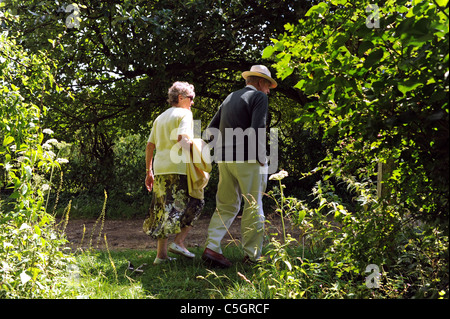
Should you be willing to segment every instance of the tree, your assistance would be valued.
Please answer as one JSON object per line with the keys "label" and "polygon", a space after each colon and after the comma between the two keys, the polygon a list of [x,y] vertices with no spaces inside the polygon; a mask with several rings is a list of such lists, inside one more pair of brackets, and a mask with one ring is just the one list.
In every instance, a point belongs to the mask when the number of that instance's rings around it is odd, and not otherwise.
{"label": "tree", "polygon": [[[166,107],[167,89],[174,80],[185,80],[194,84],[198,98],[195,105],[197,113],[205,126],[223,98],[231,91],[243,85],[240,73],[254,64],[261,63],[261,52],[270,42],[270,38],[281,32],[286,21],[293,23],[303,16],[310,5],[310,1],[282,1],[266,0],[262,1],[236,0],[219,1],[207,0],[183,1],[178,0],[160,1],[78,1],[75,7],[52,1],[6,1],[6,8],[17,18],[17,22],[6,22],[6,26],[12,35],[21,30],[17,42],[32,52],[47,51],[58,66],[58,72],[55,76],[55,96],[48,97],[45,102],[49,109],[45,119],[47,126],[52,128],[60,139],[73,143],[80,155],[79,167],[84,167],[83,177],[77,174],[71,175],[71,180],[93,185],[112,185],[108,172],[114,169],[114,154],[113,147],[117,136],[138,132],[147,135],[150,122]],[[290,98],[303,103],[305,98],[290,86],[281,85],[277,90]]]}
{"label": "tree", "polygon": [[374,6],[368,1],[356,1],[337,0],[322,2],[312,7],[298,24],[285,24],[286,32],[264,50],[264,58],[274,57],[278,76],[282,78],[290,77],[295,79],[295,87],[314,100],[304,106],[308,111],[301,114],[295,121],[307,123],[316,129],[325,129],[325,136],[336,136],[340,141],[332,156],[333,171],[336,176],[356,174],[368,178],[375,172],[377,163],[392,158],[398,163],[389,180],[391,192],[387,195],[392,204],[397,203],[416,218],[442,220],[444,228],[448,217],[449,129],[449,115],[448,20],[449,14],[448,1],[385,1]]}
{"label": "tree", "polygon": [[[401,298],[448,298],[448,273],[449,109],[449,9],[447,0],[425,1],[381,1],[376,6],[367,1],[330,0],[315,4],[297,24],[286,24],[285,31],[263,53],[264,58],[272,58],[279,77],[293,80],[296,89],[301,90],[310,99],[295,121],[318,132],[323,131],[325,137],[337,140],[335,147],[328,152],[321,165],[312,172],[322,171],[321,179],[312,190],[317,204],[313,209],[306,205],[291,213],[312,243],[323,247],[319,252],[320,268],[337,275],[332,284],[334,290],[349,283],[360,283],[372,265],[380,270],[380,289],[369,292],[367,283],[360,290],[343,288],[348,296],[387,297],[402,290]],[[386,182],[389,191],[378,199],[374,180],[379,162],[393,164],[394,168]],[[345,197],[337,192],[337,186],[345,187],[351,197]]]}

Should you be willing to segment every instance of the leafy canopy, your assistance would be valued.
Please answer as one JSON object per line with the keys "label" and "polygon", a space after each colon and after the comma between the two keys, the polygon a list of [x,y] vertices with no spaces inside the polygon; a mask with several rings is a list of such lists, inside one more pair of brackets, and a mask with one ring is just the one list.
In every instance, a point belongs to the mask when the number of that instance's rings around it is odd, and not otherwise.
{"label": "leafy canopy", "polygon": [[317,129],[325,129],[325,135],[338,137],[341,141],[333,155],[333,172],[338,176],[342,174],[360,174],[367,176],[376,170],[376,163],[391,158],[396,159],[397,167],[390,179],[393,197],[413,214],[423,217],[448,217],[448,138],[449,62],[448,43],[449,16],[448,1],[383,1],[374,6],[368,1],[356,1],[337,0],[322,2],[310,8],[305,17],[296,24],[289,23],[285,25],[285,33],[272,41],[273,45],[264,49],[263,57],[272,58],[279,78],[295,78],[295,88],[302,91],[311,99],[296,121],[308,123]]}
{"label": "leafy canopy", "polygon": [[[49,109],[44,118],[45,125],[53,130],[58,138],[72,144],[73,150],[70,173],[65,175],[65,181],[70,182],[76,188],[83,186],[104,189],[121,182],[111,178],[111,173],[120,162],[113,150],[118,138],[138,133],[146,137],[152,120],[167,107],[167,90],[174,81],[183,80],[195,84],[196,97],[194,108],[194,117],[206,125],[226,95],[244,84],[241,73],[252,65],[261,63],[261,52],[270,42],[270,38],[282,32],[285,22],[294,23],[305,14],[311,2],[300,0],[293,1],[201,0],[182,1],[178,0],[76,1],[76,7],[57,1],[11,0],[4,2],[4,9],[14,18],[2,21],[2,28],[29,52],[46,51],[59,70],[54,76],[55,84],[52,95],[45,97],[44,103]],[[280,85],[278,91],[294,99],[300,100],[299,94],[289,85]]]}

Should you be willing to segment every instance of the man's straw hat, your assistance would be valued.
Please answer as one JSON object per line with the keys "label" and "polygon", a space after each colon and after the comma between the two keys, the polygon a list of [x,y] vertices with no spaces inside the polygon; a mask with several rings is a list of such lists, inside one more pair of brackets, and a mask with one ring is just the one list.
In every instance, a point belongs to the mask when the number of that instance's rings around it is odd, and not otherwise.
{"label": "man's straw hat", "polygon": [[262,65],[253,65],[250,70],[251,71],[246,71],[242,73],[243,78],[246,79],[250,76],[254,76],[261,77],[268,80],[271,84],[270,88],[272,88],[272,89],[277,87],[277,82],[271,77],[271,73],[266,66]]}

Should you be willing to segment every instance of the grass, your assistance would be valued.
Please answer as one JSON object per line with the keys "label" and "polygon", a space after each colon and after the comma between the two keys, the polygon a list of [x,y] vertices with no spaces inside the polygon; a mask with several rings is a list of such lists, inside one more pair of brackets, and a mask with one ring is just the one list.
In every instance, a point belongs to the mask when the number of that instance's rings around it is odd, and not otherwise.
{"label": "grass", "polygon": [[[282,292],[285,278],[291,278],[293,274],[287,274],[279,264],[291,264],[286,259],[287,255],[283,247],[293,251],[295,256],[304,256],[304,245],[295,245],[296,249],[291,249],[289,243],[285,245],[279,244],[275,251],[273,244],[267,245],[263,250],[263,255],[270,254],[278,257],[270,262],[263,265],[247,265],[242,262],[244,256],[242,248],[234,245],[228,245],[224,250],[225,255],[233,264],[232,268],[224,269],[210,268],[200,259],[204,248],[190,248],[197,255],[193,260],[178,256],[177,261],[159,265],[152,265],[156,255],[156,251],[150,250],[136,250],[114,251],[109,250],[106,235],[105,237],[106,251],[98,251],[91,249],[85,251],[79,250],[74,257],[76,261],[68,270],[69,285],[72,289],[67,297],[72,298],[107,299],[249,299],[284,298],[289,297],[286,293]],[[106,209],[107,195],[106,191],[102,211],[96,222],[100,227],[100,235],[103,227]],[[89,237],[89,247],[92,247],[92,239],[96,231],[95,227]],[[71,207],[70,202],[64,215],[67,221]],[[136,272],[129,268],[130,264],[144,271]],[[274,234],[266,234],[269,238]],[[279,275],[281,280],[276,279]],[[102,239],[98,236],[97,240]]]}
{"label": "grass", "polygon": [[[247,276],[251,276],[255,271],[254,267],[242,263],[244,255],[242,249],[236,246],[227,246],[224,250],[225,255],[233,262],[233,266],[227,269],[209,269],[201,259],[203,248],[192,248],[191,251],[197,255],[193,260],[178,256],[177,261],[159,265],[152,265],[156,255],[156,251],[150,250],[136,250],[114,251],[109,250],[106,235],[104,239],[107,248],[104,252],[91,249],[84,251],[79,250],[75,255],[76,263],[68,267],[67,276],[71,290],[67,297],[72,298],[107,299],[200,299],[237,298],[233,292],[237,292],[242,297],[250,298],[255,296],[249,288]],[[101,234],[105,219],[107,196],[105,191],[103,206],[93,230],[89,236],[89,247],[91,247],[95,229],[99,225]],[[70,202],[63,214],[66,225],[71,210],[75,207]],[[130,264],[144,272],[136,272],[129,268]]]}
{"label": "grass", "polygon": [[[254,267],[242,263],[243,253],[239,247],[228,247],[225,251],[226,256],[233,262],[233,266],[227,269],[208,268],[201,259],[202,248],[190,249],[197,256],[192,260],[179,256],[176,261],[167,264],[153,265],[153,261],[156,256],[156,251],[140,250],[110,251],[93,251],[75,254],[77,264],[71,267],[73,292],[72,298],[109,299],[117,298],[124,299],[128,298],[149,299],[194,299],[251,298],[253,289],[246,279],[251,277],[255,271]],[[129,262],[136,268],[142,265],[143,273],[129,270]]]}
{"label": "grass", "polygon": [[[203,248],[192,248],[191,251],[197,255],[193,260],[178,256],[177,261],[159,265],[152,265],[156,255],[156,251],[150,250],[136,250],[114,251],[109,250],[106,235],[105,237],[106,251],[96,251],[91,249],[86,251],[79,250],[75,255],[76,264],[68,266],[68,278],[71,289],[68,297],[73,298],[106,299],[125,299],[129,298],[138,299],[206,299],[239,298],[260,298],[261,294],[248,278],[252,278],[257,271],[257,267],[243,263],[244,254],[240,247],[229,245],[224,250],[225,255],[234,265],[227,269],[208,268],[201,259]],[[92,247],[92,241],[97,224],[100,226],[100,235],[105,221],[107,195],[105,190],[103,205],[100,215],[89,238],[89,247]],[[71,211],[74,207],[70,201],[63,214],[66,224]],[[129,268],[130,264],[144,271],[138,273]]]}
{"label": "grass", "polygon": [[[406,292],[415,282],[401,273],[390,275],[386,272],[382,273],[381,286],[377,289],[371,289],[366,285],[365,273],[361,273],[355,265],[359,260],[342,261],[324,248],[322,237],[325,233],[320,228],[309,234],[312,238],[310,243],[298,242],[285,232],[283,226],[283,239],[281,243],[271,232],[266,234],[268,240],[263,250],[263,255],[267,257],[268,261],[255,266],[242,264],[243,252],[239,246],[228,245],[224,250],[224,255],[233,262],[233,266],[227,269],[208,268],[201,259],[203,248],[190,248],[196,255],[196,259],[190,260],[180,256],[175,262],[154,266],[153,261],[157,255],[155,250],[138,250],[110,251],[105,236],[106,251],[87,250],[76,253],[74,257],[76,262],[68,268],[68,278],[71,289],[69,294],[63,295],[72,298],[109,299],[182,299],[186,300],[207,299],[332,299],[349,298],[353,299],[380,298],[404,298]],[[97,221],[100,225],[100,234],[103,226],[107,199],[106,193],[102,211]],[[130,263],[136,268],[140,267],[144,272],[136,272],[129,268]],[[436,291],[442,297],[446,296],[445,289]],[[289,206],[283,201],[281,213]],[[67,220],[71,205],[65,214]],[[89,239],[91,246],[93,233]],[[293,204],[290,198],[287,204]],[[340,238],[338,233],[335,238]]]}

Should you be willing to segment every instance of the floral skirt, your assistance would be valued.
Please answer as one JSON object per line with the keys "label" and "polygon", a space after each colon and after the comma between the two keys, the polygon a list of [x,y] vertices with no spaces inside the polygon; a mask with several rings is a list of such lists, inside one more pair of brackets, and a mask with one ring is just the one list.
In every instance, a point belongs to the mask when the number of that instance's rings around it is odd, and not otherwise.
{"label": "floral skirt", "polygon": [[167,238],[169,234],[175,234],[180,232],[182,228],[190,226],[197,220],[201,213],[204,206],[204,201],[189,196],[187,180],[187,175],[171,174],[156,175],[153,186],[153,195],[149,217],[144,221],[143,228],[145,233],[155,239],[162,238]]}

